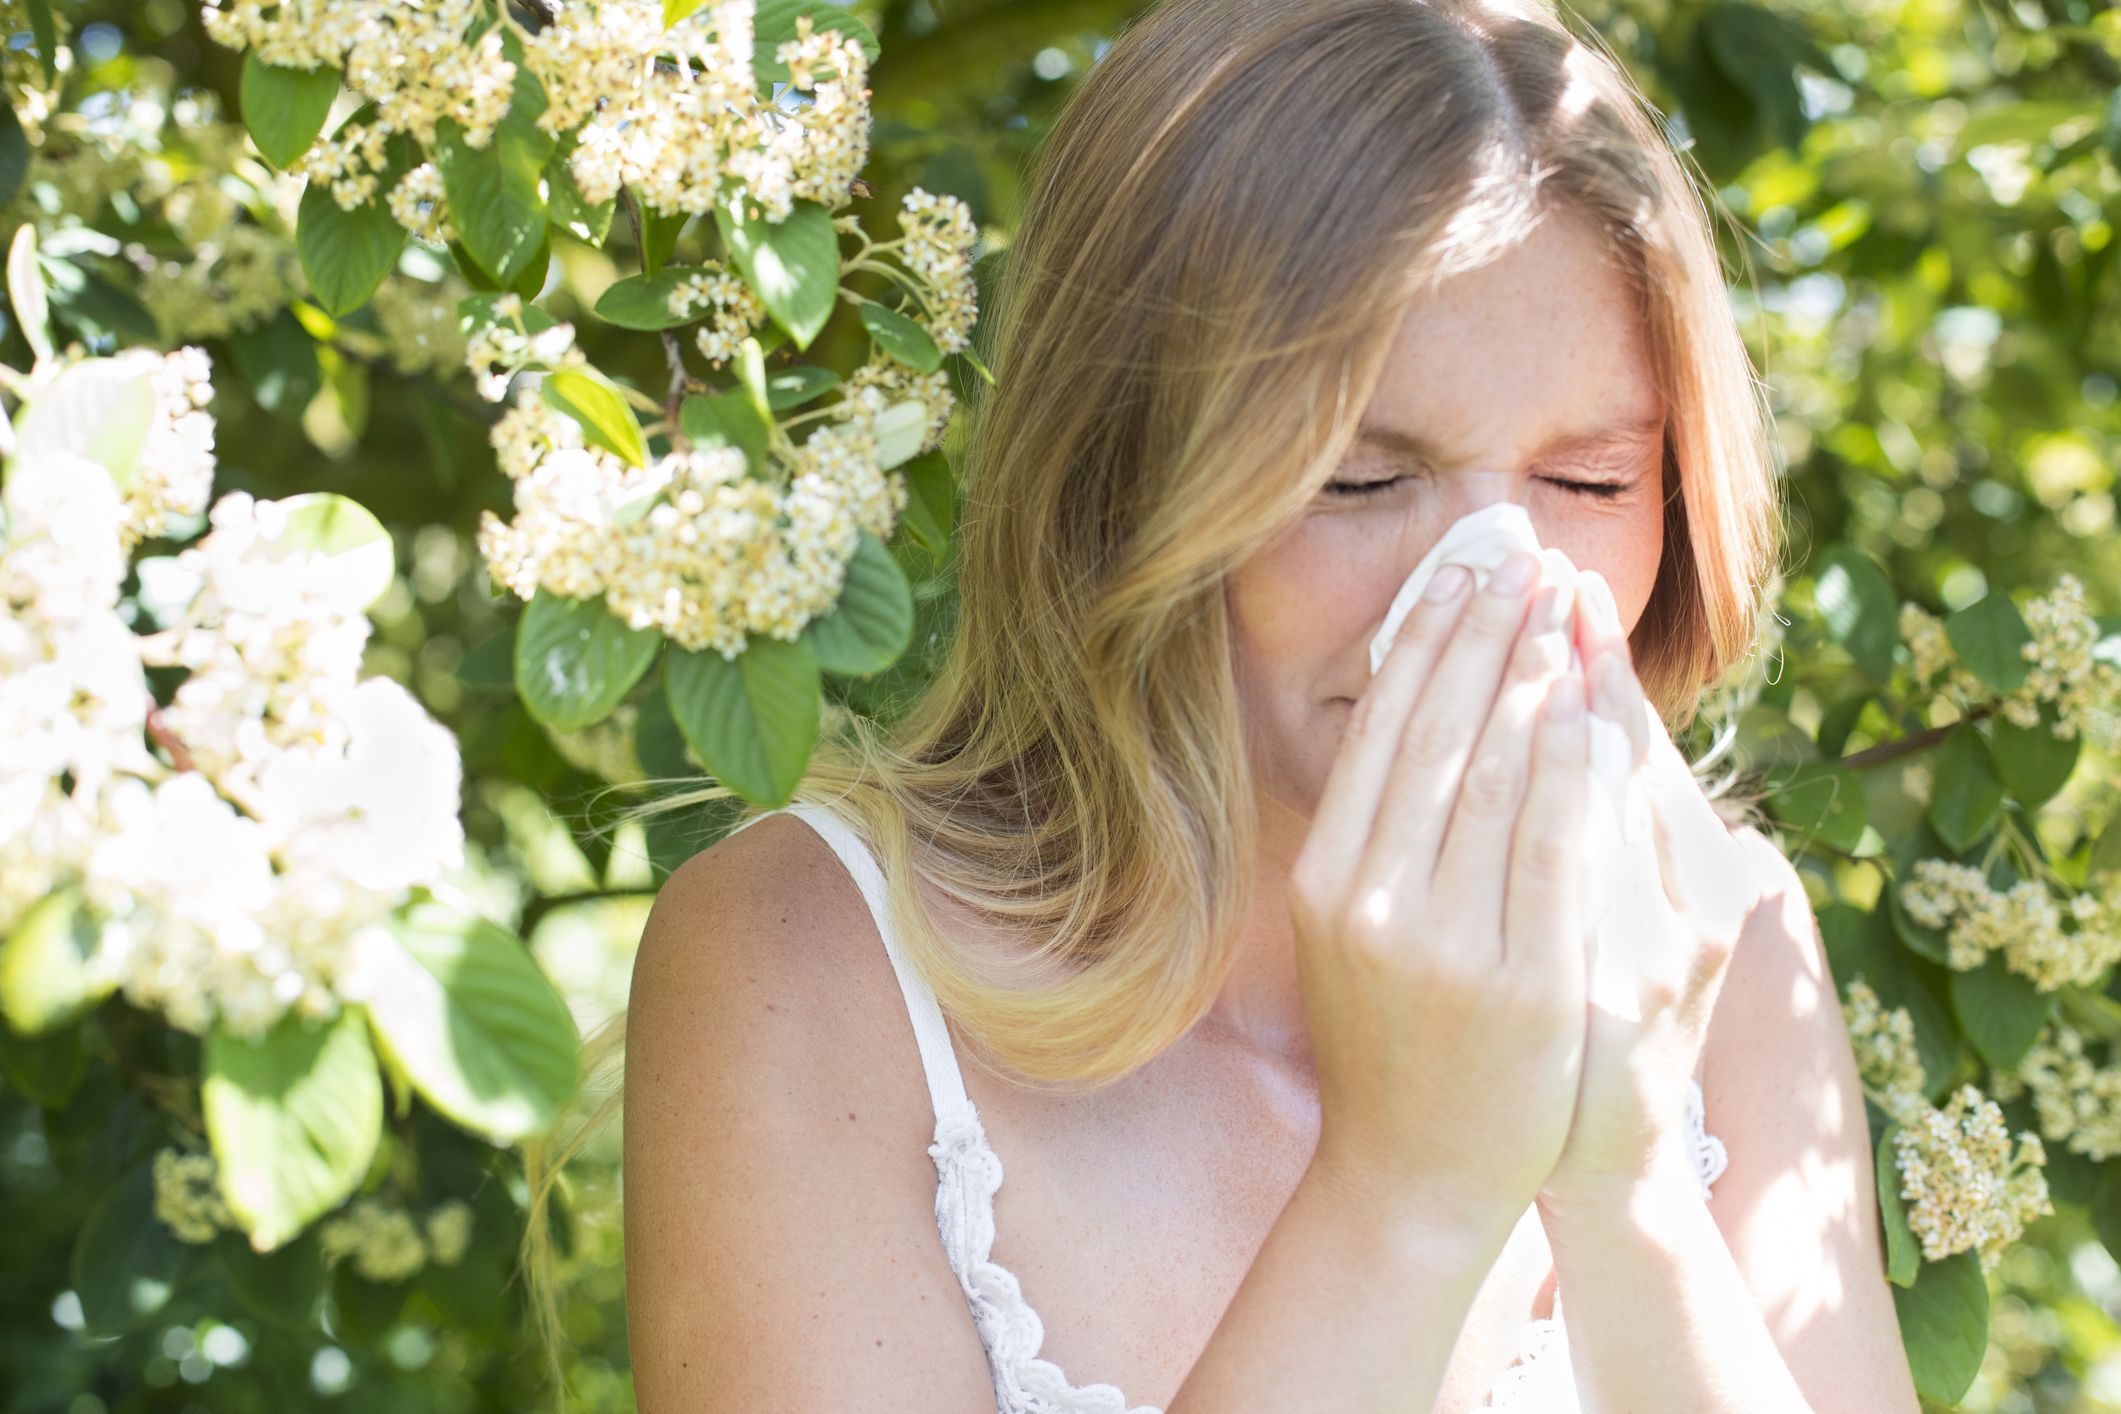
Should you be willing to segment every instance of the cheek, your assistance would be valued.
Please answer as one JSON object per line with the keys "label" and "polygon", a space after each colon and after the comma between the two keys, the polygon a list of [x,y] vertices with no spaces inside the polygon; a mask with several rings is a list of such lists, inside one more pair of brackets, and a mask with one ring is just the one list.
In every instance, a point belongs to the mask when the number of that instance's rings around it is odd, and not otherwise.
{"label": "cheek", "polygon": [[1333,672],[1337,665],[1362,659],[1368,636],[1376,627],[1401,579],[1389,544],[1365,553],[1359,537],[1333,533],[1332,517],[1315,517],[1291,529],[1236,570],[1225,581],[1225,600],[1231,619],[1234,652],[1240,679],[1251,684],[1277,683],[1285,691],[1309,691],[1328,673],[1337,685],[1346,674]]}
{"label": "cheek", "polygon": [[1661,562],[1663,531],[1661,506],[1651,498],[1643,498],[1639,504],[1597,517],[1577,517],[1554,527],[1550,538],[1546,527],[1538,527],[1542,543],[1560,548],[1580,570],[1595,570],[1605,579],[1612,590],[1623,626],[1631,631],[1647,603]]}

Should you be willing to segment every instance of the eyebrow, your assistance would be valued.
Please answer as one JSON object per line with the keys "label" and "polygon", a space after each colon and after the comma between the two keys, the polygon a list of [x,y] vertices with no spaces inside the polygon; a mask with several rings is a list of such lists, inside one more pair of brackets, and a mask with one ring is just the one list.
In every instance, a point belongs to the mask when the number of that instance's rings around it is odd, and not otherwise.
{"label": "eyebrow", "polygon": [[[1666,427],[1667,415],[1660,413],[1651,417],[1625,420],[1594,429],[1554,435],[1533,452],[1531,462],[1537,465],[1573,455],[1628,448]],[[1379,424],[1363,424],[1358,427],[1356,443],[1431,463],[1452,460],[1439,445],[1411,430]]]}

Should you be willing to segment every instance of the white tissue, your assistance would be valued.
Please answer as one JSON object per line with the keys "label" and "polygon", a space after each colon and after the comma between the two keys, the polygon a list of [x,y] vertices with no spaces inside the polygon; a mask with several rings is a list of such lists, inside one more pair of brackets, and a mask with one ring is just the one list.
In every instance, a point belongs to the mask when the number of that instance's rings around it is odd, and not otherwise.
{"label": "white tissue", "polygon": [[[1622,947],[1603,947],[1606,935],[1634,912],[1629,898],[1643,887],[1642,871],[1627,860],[1630,848],[1652,848],[1648,800],[1633,775],[1630,744],[1624,727],[1589,711],[1589,808],[1586,819],[1587,845],[1583,883],[1590,1002],[1627,1021],[1640,1020],[1631,977],[1625,971]],[[1471,570],[1476,593],[1512,550],[1524,549],[1541,559],[1540,584],[1560,586],[1566,608],[1575,600],[1579,572],[1562,550],[1540,545],[1524,507],[1505,500],[1469,514],[1450,526],[1403,583],[1370,647],[1372,676],[1380,669],[1401,624],[1434,574],[1449,563]],[[1584,665],[1572,638],[1570,659],[1580,673]]]}

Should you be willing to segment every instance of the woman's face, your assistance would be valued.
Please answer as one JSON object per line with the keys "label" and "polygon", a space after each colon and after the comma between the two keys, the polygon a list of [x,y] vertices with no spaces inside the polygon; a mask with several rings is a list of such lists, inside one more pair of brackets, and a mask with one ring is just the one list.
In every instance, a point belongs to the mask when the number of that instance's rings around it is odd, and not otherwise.
{"label": "woman's face", "polygon": [[[1507,499],[1525,507],[1541,545],[1560,548],[1579,569],[1596,569],[1609,582],[1623,625],[1632,630],[1649,597],[1662,554],[1663,409],[1626,274],[1607,262],[1593,229],[1567,211],[1555,211],[1526,240],[1488,266],[1453,277],[1408,309],[1362,423],[1364,432],[1331,479],[1373,489],[1321,491],[1303,517],[1233,573],[1225,586],[1235,629],[1238,685],[1261,789],[1307,819],[1315,808],[1353,702],[1370,680],[1369,645],[1406,577],[1451,524],[1478,509]],[[1594,483],[1605,492],[1580,490],[1568,483]]]}

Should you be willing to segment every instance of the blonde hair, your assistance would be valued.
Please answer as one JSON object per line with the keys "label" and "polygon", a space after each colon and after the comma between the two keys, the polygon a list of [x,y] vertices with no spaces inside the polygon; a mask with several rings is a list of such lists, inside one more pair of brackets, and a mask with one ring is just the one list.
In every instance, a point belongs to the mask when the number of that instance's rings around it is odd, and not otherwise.
{"label": "blonde hair", "polygon": [[[1647,694],[1675,733],[1748,656],[1775,579],[1779,516],[1767,410],[1730,308],[1703,197],[1629,75],[1594,36],[1581,40],[1540,0],[1165,0],[1132,22],[1068,99],[1044,147],[987,324],[998,387],[971,409],[956,555],[958,622],[943,665],[901,718],[887,725],[835,709],[795,796],[847,817],[879,856],[900,938],[976,1065],[1020,1085],[1091,1087],[1130,1073],[1182,1038],[1220,993],[1252,878],[1254,787],[1243,744],[1223,587],[1231,571],[1304,512],[1349,445],[1407,305],[1439,281],[1492,260],[1564,206],[1602,231],[1637,295],[1666,408],[1665,555],[1630,646]],[[915,879],[1012,946],[972,953],[937,928]],[[661,811],[733,796],[713,783],[653,803]],[[591,1042],[592,1067],[623,1045],[623,1015]],[[560,1165],[619,1101],[615,1090],[558,1156]],[[538,1150],[531,1188],[541,1204],[554,1169]],[[525,1255],[542,1251],[543,1208],[536,1210]]]}

